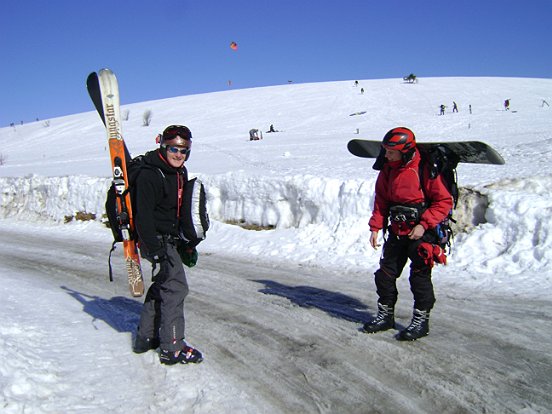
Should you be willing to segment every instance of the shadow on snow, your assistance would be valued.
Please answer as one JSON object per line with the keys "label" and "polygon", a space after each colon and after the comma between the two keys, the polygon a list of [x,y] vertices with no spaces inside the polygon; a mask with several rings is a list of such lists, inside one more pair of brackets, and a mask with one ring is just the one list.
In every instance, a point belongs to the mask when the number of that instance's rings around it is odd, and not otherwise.
{"label": "shadow on snow", "polygon": [[350,321],[363,323],[373,318],[373,314],[367,311],[368,307],[363,303],[357,299],[338,292],[333,292],[310,286],[289,286],[270,280],[252,280],[255,282],[264,284],[265,288],[260,289],[259,292],[266,294],[279,296],[286,298],[296,305],[306,308],[316,308],[321,310],[333,317],[343,319]]}
{"label": "shadow on snow", "polygon": [[98,320],[104,321],[108,325],[116,331],[123,333],[125,332],[134,333],[138,324],[142,305],[137,301],[121,296],[112,297],[111,299],[106,299],[96,296],[92,296],[72,289],[65,286],[61,286],[68,294],[83,305],[83,311],[93,317],[92,324]]}

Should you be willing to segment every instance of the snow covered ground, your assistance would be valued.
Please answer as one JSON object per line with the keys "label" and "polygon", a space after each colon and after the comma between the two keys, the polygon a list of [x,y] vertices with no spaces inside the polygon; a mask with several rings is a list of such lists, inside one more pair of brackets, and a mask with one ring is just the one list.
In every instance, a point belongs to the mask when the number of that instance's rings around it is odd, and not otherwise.
{"label": "snow covered ground", "polygon": [[[92,112],[0,129],[0,245],[2,289],[0,336],[0,405],[6,413],[167,412],[171,413],[268,412],[421,412],[548,412],[552,411],[551,288],[552,235],[548,227],[551,210],[552,110],[544,102],[552,102],[552,80],[501,78],[423,78],[415,85],[395,79],[340,82],[281,86],[189,96],[122,106],[130,118],[122,124],[131,153],[138,154],[154,147],[154,136],[171,123],[185,123],[194,133],[194,145],[187,169],[207,183],[212,227],[200,249],[200,264],[188,272],[191,291],[186,307],[188,340],[204,352],[207,360],[198,366],[161,367],[154,351],[137,357],[130,350],[131,339],[141,302],[129,297],[119,250],[114,261],[116,282],[107,283],[107,256],[111,234],[100,222],[110,171],[104,130],[96,112]],[[458,170],[464,208],[457,213],[463,232],[458,231],[448,265],[434,269],[437,300],[428,337],[408,345],[394,340],[394,332],[372,335],[360,334],[357,328],[374,314],[376,298],[372,278],[380,254],[369,247],[367,223],[371,209],[376,172],[370,169],[373,161],[352,157],[345,147],[351,138],[379,139],[394,126],[410,126],[420,141],[481,140],[493,145],[507,161],[503,166],[461,164]],[[409,322],[412,302],[405,274],[400,280],[398,318],[403,327]],[[96,213],[96,221],[63,223],[78,212]],[[249,129],[263,130],[263,141],[249,141]],[[153,110],[152,125],[142,127],[142,113]],[[258,225],[266,230],[247,230],[231,223]],[[440,104],[449,106],[445,116],[438,116]],[[511,111],[503,111],[503,100],[510,98]],[[452,100],[457,102],[460,113],[451,113]],[[266,133],[271,123],[281,132]],[[123,104],[125,98],[124,79],[120,80]]]}

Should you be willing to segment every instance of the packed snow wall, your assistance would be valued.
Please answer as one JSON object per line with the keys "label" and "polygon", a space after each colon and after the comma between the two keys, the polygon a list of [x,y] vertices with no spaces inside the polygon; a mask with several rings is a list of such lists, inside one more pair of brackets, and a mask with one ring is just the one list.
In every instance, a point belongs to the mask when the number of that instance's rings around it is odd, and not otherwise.
{"label": "packed snow wall", "polygon": [[[300,228],[310,225],[324,225],[335,231],[367,225],[373,204],[374,180],[343,180],[304,175],[278,177],[256,176],[239,172],[198,177],[206,184],[209,216],[213,220],[230,223],[244,223],[266,228]],[[101,221],[104,210],[106,192],[110,184],[110,179],[82,176],[49,177],[29,176],[24,178],[12,177],[0,178],[0,216],[27,219],[43,219],[61,221],[78,213],[93,213]],[[456,215],[457,220],[456,227],[463,231],[484,222],[488,202],[485,196],[474,190],[461,189],[461,198]]]}

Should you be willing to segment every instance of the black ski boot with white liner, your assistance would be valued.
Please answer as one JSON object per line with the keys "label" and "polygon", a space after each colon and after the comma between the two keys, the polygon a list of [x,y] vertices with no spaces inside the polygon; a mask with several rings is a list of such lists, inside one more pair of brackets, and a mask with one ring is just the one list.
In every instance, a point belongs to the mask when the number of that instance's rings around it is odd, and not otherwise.
{"label": "black ski boot with white liner", "polygon": [[397,339],[407,341],[412,341],[428,335],[429,333],[429,316],[430,312],[422,310],[414,309],[413,312],[413,316],[410,325],[402,331],[399,334]]}
{"label": "black ski boot with white liner", "polygon": [[370,322],[365,323],[362,329],[363,332],[370,333],[374,333],[391,329],[395,327],[394,318],[394,308],[390,306],[382,304],[378,302],[378,312],[376,318]]}

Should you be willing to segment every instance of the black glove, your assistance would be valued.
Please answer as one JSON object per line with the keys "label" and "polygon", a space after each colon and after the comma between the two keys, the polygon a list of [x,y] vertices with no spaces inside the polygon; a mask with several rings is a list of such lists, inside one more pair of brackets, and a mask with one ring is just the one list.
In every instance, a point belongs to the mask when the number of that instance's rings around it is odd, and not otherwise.
{"label": "black glove", "polygon": [[174,265],[171,259],[168,255],[165,248],[163,247],[156,251],[152,254],[147,254],[146,259],[150,261],[153,265],[152,270],[152,274],[156,269],[158,263],[160,266],[161,272],[165,272],[169,269],[166,267]]}
{"label": "black glove", "polygon": [[168,257],[166,249],[164,246],[159,247],[153,250],[148,249],[146,246],[142,245],[141,250],[142,256],[153,264],[161,263],[168,260]]}
{"label": "black glove", "polygon": [[[163,283],[166,279],[170,271],[170,267],[174,264],[171,259],[167,254],[165,250],[148,258],[152,263],[152,282]],[[155,272],[159,263],[159,270],[156,274]]]}
{"label": "black glove", "polygon": [[170,259],[168,255],[167,255],[165,251],[164,253],[155,255],[150,258],[153,264],[160,264],[168,261],[169,263],[170,261]]}

